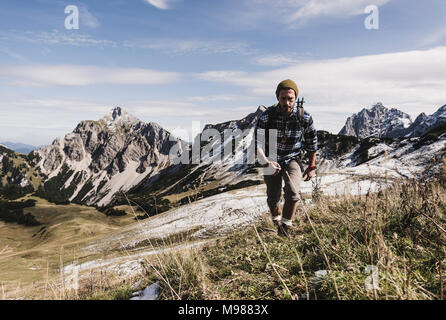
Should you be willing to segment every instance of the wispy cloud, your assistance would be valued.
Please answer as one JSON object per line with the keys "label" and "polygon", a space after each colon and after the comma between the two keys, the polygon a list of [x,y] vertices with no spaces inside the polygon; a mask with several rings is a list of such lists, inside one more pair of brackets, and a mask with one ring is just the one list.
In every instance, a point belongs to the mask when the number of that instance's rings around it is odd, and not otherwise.
{"label": "wispy cloud", "polygon": [[108,46],[117,47],[117,43],[113,41],[107,40],[101,40],[92,38],[90,35],[85,34],[81,34],[70,32],[62,32],[57,30],[53,30],[49,32],[39,32],[29,31],[21,33],[14,31],[4,32],[0,32],[0,40],[10,41],[25,42],[34,44],[51,45],[67,45],[83,47],[88,46],[99,46],[103,47]]}
{"label": "wispy cloud", "polygon": [[15,108],[25,108],[30,111],[47,109],[51,111],[58,110],[58,112],[72,111],[77,112],[81,112],[83,113],[87,111],[91,113],[100,113],[98,114],[106,113],[110,107],[100,103],[90,101],[69,99],[38,99],[35,98],[31,99],[17,99],[13,103]]}
{"label": "wispy cloud", "polygon": [[[12,97],[6,100],[1,95],[0,104],[0,135],[2,139],[27,142],[36,145],[50,143],[57,136],[62,137],[73,130],[81,120],[97,120],[107,114],[117,102],[103,99],[99,102],[72,98],[62,99],[55,99],[37,98],[28,99]],[[128,100],[118,106],[145,122],[156,122],[175,135],[189,141],[192,136],[192,122],[198,122],[201,130],[205,124],[239,119],[256,110],[256,106],[234,105],[230,108],[210,107],[208,102],[186,97],[180,100]]]}
{"label": "wispy cloud", "polygon": [[446,28],[445,26],[441,26],[441,27],[431,32],[426,34],[424,38],[420,41],[420,45],[424,47],[425,46],[429,46],[437,44],[442,41],[446,43]]}
{"label": "wispy cloud", "polygon": [[91,13],[86,5],[80,5],[79,10],[79,17],[81,25],[81,26],[85,26],[91,28],[96,28],[100,26],[100,23],[98,19]]}
{"label": "wispy cloud", "polygon": [[195,54],[201,54],[205,55],[212,54],[242,54],[246,55],[255,53],[255,50],[251,48],[248,43],[239,41],[223,40],[195,40],[173,39],[141,39],[139,40],[132,40],[123,42],[125,47],[143,49],[159,50],[171,54],[177,55],[194,53]]}
{"label": "wispy cloud", "polygon": [[268,26],[272,23],[281,24],[291,28],[305,26],[309,20],[313,21],[320,18],[335,17],[346,17],[360,15],[364,14],[364,9],[370,4],[381,6],[392,0],[375,0],[371,3],[370,0],[277,0],[273,1],[269,0],[242,0],[237,3],[236,8],[232,8],[228,11],[223,10],[215,14],[220,20],[238,28],[247,29],[257,28],[263,26]]}
{"label": "wispy cloud", "polygon": [[230,94],[216,94],[218,95],[206,96],[191,96],[186,98],[187,101],[196,102],[204,102],[229,101],[234,101],[240,99],[246,99],[246,97],[238,95]]}
{"label": "wispy cloud", "polygon": [[144,85],[165,84],[177,81],[181,77],[179,73],[155,71],[150,69],[134,68],[111,68],[80,65],[43,65],[39,66],[28,66],[8,67],[0,70],[0,75],[4,77],[7,85],[34,86],[40,87],[63,86],[82,86],[104,84],[129,85],[139,84]]}
{"label": "wispy cloud", "polygon": [[178,0],[146,0],[146,2],[157,8],[162,10],[166,10],[170,8],[170,5],[174,2]]}
{"label": "wispy cloud", "polygon": [[253,60],[253,63],[258,65],[276,67],[294,64],[298,63],[300,60],[296,58],[294,58],[290,56],[279,54],[274,54],[270,55],[267,55],[258,57]]}
{"label": "wispy cloud", "polygon": [[[422,51],[413,51],[317,61],[305,61],[291,66],[270,71],[253,73],[234,70],[220,70],[196,74],[198,79],[238,86],[259,97],[274,99],[274,92],[276,84],[286,78],[294,79],[299,86],[301,95],[305,96],[311,109],[317,112],[324,113],[329,111],[348,112],[357,112],[362,108],[378,101],[401,108],[413,116],[417,115],[422,111],[433,110],[446,103],[446,83],[443,78],[446,73],[446,47],[439,47],[428,50]],[[323,127],[332,127],[333,123],[346,121],[340,118],[336,121],[326,122]]]}
{"label": "wispy cloud", "polygon": [[[315,17],[326,16],[351,16],[364,14],[364,9],[371,4],[370,0],[309,0],[304,1],[283,1],[290,5],[298,5],[295,9],[296,11],[286,20],[289,22],[294,22],[298,20],[308,20]],[[381,6],[392,0],[376,0],[372,2],[374,5]]]}
{"label": "wispy cloud", "polygon": [[0,46],[0,53],[6,54],[6,55],[11,57],[22,62],[26,63],[30,63],[30,61],[26,58],[22,56],[22,55],[14,51],[13,51],[7,47],[3,46]]}

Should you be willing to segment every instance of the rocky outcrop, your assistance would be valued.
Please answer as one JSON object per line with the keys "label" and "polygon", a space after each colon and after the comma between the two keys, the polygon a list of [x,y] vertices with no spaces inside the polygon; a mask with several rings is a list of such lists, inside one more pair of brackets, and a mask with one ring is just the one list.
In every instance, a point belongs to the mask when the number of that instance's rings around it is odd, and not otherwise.
{"label": "rocky outcrop", "polygon": [[421,137],[429,131],[439,127],[442,125],[446,124],[446,104],[440,108],[433,114],[427,117],[423,112],[418,116],[412,125],[408,129],[408,133],[405,135],[412,137]]}
{"label": "rocky outcrop", "polygon": [[365,108],[357,114],[355,114],[348,118],[345,125],[338,134],[345,135],[354,136],[361,139],[373,136],[381,138],[387,137],[394,138],[406,135],[410,126],[412,121],[409,115],[399,110],[393,108],[389,109],[383,106],[382,103],[378,103],[370,109]]}
{"label": "rocky outcrop", "polygon": [[[186,143],[171,136],[170,133],[157,124],[152,122],[146,124],[118,107],[112,110],[108,115],[97,121],[88,120],[80,122],[72,133],[67,134],[63,139],[57,138],[51,146],[45,147],[34,152],[41,159],[37,165],[43,173],[49,177],[46,183],[55,183],[56,179],[60,189],[72,189],[69,199],[71,201],[75,199],[88,204],[106,204],[111,201],[115,193],[127,190],[149,175],[153,175],[161,169],[170,165],[169,152],[172,146],[176,145],[179,140],[182,149],[188,148]],[[81,181],[75,181],[79,176],[83,176]],[[64,179],[60,179],[62,170]]]}

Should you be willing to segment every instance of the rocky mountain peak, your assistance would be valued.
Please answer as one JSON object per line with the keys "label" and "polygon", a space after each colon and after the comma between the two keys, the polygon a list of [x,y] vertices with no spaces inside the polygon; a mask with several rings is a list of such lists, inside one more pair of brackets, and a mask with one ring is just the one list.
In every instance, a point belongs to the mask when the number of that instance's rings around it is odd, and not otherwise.
{"label": "rocky mountain peak", "polygon": [[407,136],[418,137],[423,135],[429,131],[433,129],[446,123],[446,104],[437,110],[434,114],[428,116],[424,113],[422,113],[418,116],[414,122],[408,129]]}
{"label": "rocky mountain peak", "polygon": [[354,136],[361,139],[371,136],[380,137],[395,137],[403,135],[412,123],[412,121],[409,115],[395,108],[389,109],[384,106],[380,101],[371,108],[364,108],[359,113],[355,114],[348,118],[345,125],[339,133],[341,135],[345,135]]}
{"label": "rocky mountain peak", "polygon": [[114,108],[109,112],[109,113],[99,120],[100,123],[105,125],[108,129],[114,130],[117,128],[124,126],[132,126],[136,124],[141,123],[142,121],[130,114],[120,107],[119,106]]}
{"label": "rocky mountain peak", "polygon": [[[375,104],[370,110],[375,112],[379,110],[380,111],[384,111],[384,112],[388,109],[381,103],[383,102],[379,102]],[[366,110],[368,109],[363,109]]]}
{"label": "rocky mountain peak", "polygon": [[446,105],[443,105],[445,106],[440,107],[437,112],[443,114],[443,116],[446,116]]}
{"label": "rocky mountain peak", "polygon": [[121,117],[122,115],[122,109],[119,107],[117,107],[113,109],[112,112],[112,117],[114,121],[117,117]]}
{"label": "rocky mountain peak", "polygon": [[53,187],[62,190],[69,200],[92,204],[97,203],[105,204],[109,203],[117,192],[128,189],[138,183],[143,179],[157,174],[157,172],[170,165],[169,150],[180,141],[181,150],[185,150],[186,144],[178,139],[170,139],[170,133],[154,122],[147,123],[143,122],[119,107],[115,107],[106,115],[98,121],[86,120],[80,122],[73,132],[67,134],[63,139],[57,138],[52,145],[38,150],[37,153],[41,159],[37,165],[43,173],[51,178],[58,177],[58,185]]}
{"label": "rocky mountain peak", "polygon": [[203,130],[209,129],[211,128],[216,129],[222,133],[225,129],[229,129],[233,130],[238,129],[243,130],[248,129],[255,126],[256,123],[261,114],[266,110],[266,106],[259,106],[256,111],[249,114],[243,118],[239,120],[234,120],[216,124],[206,124]]}

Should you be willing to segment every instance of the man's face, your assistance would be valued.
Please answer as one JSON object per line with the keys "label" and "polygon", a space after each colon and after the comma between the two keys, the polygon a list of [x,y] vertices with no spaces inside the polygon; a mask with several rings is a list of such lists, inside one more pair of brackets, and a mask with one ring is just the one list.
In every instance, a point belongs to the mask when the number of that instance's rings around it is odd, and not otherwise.
{"label": "man's face", "polygon": [[290,89],[284,89],[280,91],[279,96],[279,102],[281,110],[281,111],[284,115],[288,115],[292,113],[296,99],[295,93],[294,90]]}

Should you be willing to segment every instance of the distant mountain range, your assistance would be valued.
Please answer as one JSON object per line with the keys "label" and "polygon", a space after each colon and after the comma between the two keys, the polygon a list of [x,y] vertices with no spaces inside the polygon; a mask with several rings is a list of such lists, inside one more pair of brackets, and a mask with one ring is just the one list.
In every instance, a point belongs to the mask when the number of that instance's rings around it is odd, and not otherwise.
{"label": "distant mountain range", "polygon": [[0,142],[0,145],[2,145],[8,148],[9,149],[14,151],[18,153],[27,154],[32,151],[37,150],[45,146],[43,145],[35,147],[37,146],[35,146],[22,143],[17,143],[6,141],[8,142]]}
{"label": "distant mountain range", "polygon": [[356,137],[362,139],[372,136],[380,138],[389,137],[387,138],[410,137],[420,137],[429,131],[446,123],[446,105],[438,109],[434,114],[427,116],[422,112],[413,123],[408,114],[394,108],[390,109],[384,107],[382,103],[378,103],[369,109],[365,108],[358,113],[348,118],[344,126],[339,133],[341,135],[347,135]]}
{"label": "distant mountain range", "polygon": [[[0,189],[9,183],[24,187],[32,185],[35,190],[40,185],[41,195],[54,195],[67,201],[99,206],[115,204],[124,192],[130,195],[140,195],[141,199],[149,197],[176,197],[180,200],[190,201],[190,194],[214,194],[246,185],[262,183],[262,178],[255,166],[244,161],[247,156],[244,146],[250,144],[249,137],[245,141],[222,136],[221,149],[232,144],[233,154],[219,162],[202,162],[198,165],[188,164],[173,164],[169,156],[170,147],[178,144],[181,152],[191,152],[189,144],[177,138],[154,122],[146,123],[129,114],[120,107],[116,107],[108,114],[97,121],[87,120],[80,122],[76,128],[62,139],[58,138],[50,145],[33,151],[26,155],[20,155],[0,145]],[[416,162],[420,171],[428,159],[441,157],[444,151],[441,144],[435,145],[436,140],[446,138],[446,105],[430,116],[421,113],[413,123],[408,115],[396,109],[387,109],[381,103],[349,117],[339,135],[332,135],[324,131],[318,131],[320,157],[317,162],[322,171],[334,168],[353,167],[372,161],[376,163],[388,161],[386,154],[393,153],[393,159],[411,159],[398,162],[400,166],[410,166]],[[215,129],[221,133],[226,129],[248,129],[253,127],[266,107],[262,106],[242,119],[216,124],[207,124],[204,129]],[[382,138],[394,138],[390,142]],[[422,156],[414,153],[423,151]],[[202,142],[200,148],[206,143]]]}

